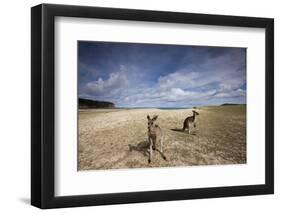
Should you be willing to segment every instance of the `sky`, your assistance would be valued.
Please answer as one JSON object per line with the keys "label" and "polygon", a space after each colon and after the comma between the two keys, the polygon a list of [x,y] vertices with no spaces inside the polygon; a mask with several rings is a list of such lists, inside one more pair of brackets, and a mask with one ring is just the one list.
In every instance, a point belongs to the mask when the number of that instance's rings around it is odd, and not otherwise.
{"label": "sky", "polygon": [[113,102],[116,107],[150,107],[175,108],[214,105],[219,105],[225,103],[229,103],[246,104],[246,48],[218,47],[156,44],[121,43],[117,42],[106,42],[78,41],[78,97],[87,99]]}

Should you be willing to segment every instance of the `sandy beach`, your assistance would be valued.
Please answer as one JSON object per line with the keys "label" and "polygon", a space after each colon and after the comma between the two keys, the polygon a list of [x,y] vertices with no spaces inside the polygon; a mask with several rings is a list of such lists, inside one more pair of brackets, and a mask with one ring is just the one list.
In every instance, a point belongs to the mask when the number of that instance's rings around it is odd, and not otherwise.
{"label": "sandy beach", "polygon": [[[242,164],[246,163],[246,105],[235,105],[233,106],[221,106],[203,107],[195,110],[201,114],[198,117],[196,128],[191,128],[190,134],[181,131],[184,119],[188,116],[192,115],[192,109],[177,109],[173,110],[149,109],[95,109],[79,110],[78,170],[112,169],[129,168],[163,167],[178,166],[212,165],[227,164]],[[152,162],[148,165],[147,114],[152,115],[159,115],[157,123],[162,129],[164,133],[164,152],[167,158],[166,162],[158,152],[154,151]]]}

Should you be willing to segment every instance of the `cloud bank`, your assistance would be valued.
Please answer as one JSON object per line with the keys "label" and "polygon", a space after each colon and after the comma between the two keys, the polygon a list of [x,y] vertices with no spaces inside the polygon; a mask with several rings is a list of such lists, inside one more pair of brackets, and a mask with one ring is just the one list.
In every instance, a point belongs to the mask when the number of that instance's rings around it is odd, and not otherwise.
{"label": "cloud bank", "polygon": [[246,48],[211,47],[172,45],[138,44],[103,42],[79,42],[79,65],[78,69],[79,79],[79,97],[114,102],[117,107],[186,107],[208,105],[216,105],[226,103],[246,103]]}

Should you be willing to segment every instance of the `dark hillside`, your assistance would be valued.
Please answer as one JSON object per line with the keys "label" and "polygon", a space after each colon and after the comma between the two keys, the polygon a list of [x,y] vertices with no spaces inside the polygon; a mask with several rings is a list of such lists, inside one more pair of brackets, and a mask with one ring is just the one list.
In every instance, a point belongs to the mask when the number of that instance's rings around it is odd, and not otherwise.
{"label": "dark hillside", "polygon": [[92,100],[79,98],[79,109],[83,109],[96,108],[114,108],[114,103],[110,102],[102,101]]}

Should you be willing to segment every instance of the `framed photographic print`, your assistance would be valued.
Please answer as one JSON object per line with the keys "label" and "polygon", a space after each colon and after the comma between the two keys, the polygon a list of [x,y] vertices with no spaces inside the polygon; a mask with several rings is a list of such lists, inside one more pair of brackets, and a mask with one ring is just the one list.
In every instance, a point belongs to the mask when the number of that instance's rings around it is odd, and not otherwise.
{"label": "framed photographic print", "polygon": [[31,159],[31,204],[40,208],[52,208],[189,199],[268,194],[274,193],[274,20],[269,18],[246,17],[108,8],[43,4],[31,8],[31,58],[32,120]]}

